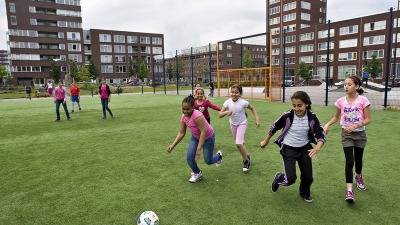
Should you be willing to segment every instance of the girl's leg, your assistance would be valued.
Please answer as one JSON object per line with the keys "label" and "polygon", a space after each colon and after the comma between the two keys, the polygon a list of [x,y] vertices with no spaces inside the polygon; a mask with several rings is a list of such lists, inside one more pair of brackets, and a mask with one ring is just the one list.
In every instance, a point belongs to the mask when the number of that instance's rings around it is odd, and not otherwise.
{"label": "girl's leg", "polygon": [[292,150],[290,146],[283,145],[282,150],[281,148],[280,152],[283,158],[284,178],[282,182],[282,175],[280,178],[278,184],[282,186],[289,186],[295,183],[296,179],[297,179],[296,172],[296,158],[298,157],[298,153],[293,150]]}
{"label": "girl's leg", "polygon": [[71,111],[72,113],[74,110],[74,106],[75,102],[73,101],[72,100]]}
{"label": "girl's leg", "polygon": [[[105,102],[106,106],[105,104],[106,108],[107,112],[108,111],[111,117],[113,117],[113,113],[111,111],[108,106],[108,100],[107,98]],[[105,115],[105,112],[104,113]]]}
{"label": "girl's leg", "polygon": [[103,113],[103,119],[107,118],[106,117],[106,104],[108,100],[109,99],[105,99],[101,98],[102,109]]}
{"label": "girl's leg", "polygon": [[302,194],[306,196],[310,196],[310,188],[312,184],[314,179],[313,174],[312,161],[308,154],[308,149],[312,149],[312,147],[308,146],[302,153],[300,157],[298,159],[299,168],[301,172],[301,181],[299,189]]}
{"label": "girl's leg", "polygon": [[216,154],[212,153],[214,152],[215,142],[215,135],[214,135],[209,138],[210,139],[205,140],[203,147],[203,151],[204,159],[205,163],[209,165],[212,164],[216,163],[216,161],[220,159],[220,156]]}
{"label": "girl's leg", "polygon": [[186,155],[187,162],[189,166],[192,170],[192,171],[197,174],[201,171],[200,170],[195,160],[195,157],[198,144],[199,141],[192,135],[191,139],[190,139],[187,151],[187,157]]}
{"label": "girl's leg", "polygon": [[363,158],[364,148],[362,148],[354,147],[354,155],[355,167],[355,171],[357,175],[360,175],[362,172],[362,160]]}
{"label": "girl's leg", "polygon": [[210,125],[211,123],[211,122],[210,118],[206,118],[207,121]]}
{"label": "girl's leg", "polygon": [[69,113],[67,107],[67,103],[65,102],[66,103],[62,102],[63,107],[65,112],[68,119],[70,118]]}
{"label": "girl's leg", "polygon": [[347,147],[343,148],[345,156],[345,171],[346,181],[346,185],[348,189],[352,189],[353,179],[353,174],[354,160],[353,147],[351,146],[352,147]]}
{"label": "girl's leg", "polygon": [[60,112],[59,114],[60,101],[58,100],[56,100],[56,114],[57,120],[60,120]]}
{"label": "girl's leg", "polygon": [[244,138],[247,127],[247,124],[241,124],[243,125],[233,126],[231,128],[233,137],[234,137],[236,145],[241,154],[244,161],[248,160],[248,153],[244,145]]}

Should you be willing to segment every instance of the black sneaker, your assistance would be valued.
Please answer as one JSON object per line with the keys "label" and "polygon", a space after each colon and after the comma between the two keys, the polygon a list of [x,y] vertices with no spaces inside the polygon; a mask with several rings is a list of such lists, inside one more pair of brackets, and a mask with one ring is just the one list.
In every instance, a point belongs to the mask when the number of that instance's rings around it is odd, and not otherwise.
{"label": "black sneaker", "polygon": [[70,116],[69,118],[67,118],[68,121],[72,121],[71,120]]}
{"label": "black sneaker", "polygon": [[60,120],[61,119],[56,119],[55,122],[59,122]]}
{"label": "black sneaker", "polygon": [[249,171],[251,164],[250,156],[248,154],[248,160],[244,161],[243,167],[243,171],[245,172]]}
{"label": "black sneaker", "polygon": [[279,186],[280,176],[281,178],[282,173],[278,173],[280,172],[276,173],[275,177],[272,183],[271,188],[272,192],[276,192],[278,190]]}
{"label": "black sneaker", "polygon": [[72,109],[70,113],[74,113],[74,109],[73,111]]}
{"label": "black sneaker", "polygon": [[310,203],[313,202],[313,198],[309,195],[309,196],[304,195],[302,192],[299,192],[300,197],[304,199],[302,200],[306,200],[305,201]]}

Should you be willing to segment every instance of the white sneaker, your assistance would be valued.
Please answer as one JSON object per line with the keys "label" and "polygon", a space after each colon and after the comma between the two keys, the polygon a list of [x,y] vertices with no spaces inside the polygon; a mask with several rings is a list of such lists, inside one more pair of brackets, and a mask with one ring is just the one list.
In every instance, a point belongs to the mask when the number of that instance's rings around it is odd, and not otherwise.
{"label": "white sneaker", "polygon": [[217,167],[221,166],[222,162],[222,152],[220,149],[217,153],[218,156],[219,154],[220,158],[220,159],[216,161],[216,165]]}
{"label": "white sneaker", "polygon": [[189,182],[194,183],[201,179],[202,179],[202,172],[200,171],[201,172],[197,173],[192,172],[191,175],[191,179],[190,177]]}

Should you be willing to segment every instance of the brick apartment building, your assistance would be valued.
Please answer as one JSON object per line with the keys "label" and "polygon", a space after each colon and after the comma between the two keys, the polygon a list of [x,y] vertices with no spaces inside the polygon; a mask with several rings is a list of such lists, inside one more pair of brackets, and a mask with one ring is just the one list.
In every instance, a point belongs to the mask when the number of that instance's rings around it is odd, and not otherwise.
{"label": "brick apartment building", "polygon": [[5,0],[8,22],[8,45],[10,53],[11,69],[14,85],[24,85],[29,84],[39,86],[45,84],[46,79],[50,79],[50,62],[55,59],[62,69],[62,77],[67,73],[71,62],[76,61],[78,66],[87,65],[92,58],[100,72],[99,77],[105,77],[109,83],[126,82],[129,78],[129,58],[133,58],[133,68],[137,67],[136,58],[142,57],[151,71],[154,66],[156,73],[163,73],[163,65],[158,63],[157,65],[152,64],[153,57],[164,53],[164,39],[163,34],[155,34],[92,29],[87,31],[82,29],[81,0]]}
{"label": "brick apartment building", "polygon": [[9,55],[7,50],[0,50],[0,65],[4,66],[7,69],[9,69],[9,60],[8,55]]}
{"label": "brick apartment building", "polygon": [[[299,63],[302,62],[313,66],[313,74],[314,84],[318,84],[321,80],[326,78],[327,63],[328,31],[328,25],[326,19],[326,0],[267,0],[267,12],[269,20],[266,27],[272,32],[272,65],[282,67],[283,51],[283,42],[284,30],[286,30],[285,64],[286,70],[286,76],[297,84],[302,82],[296,74]],[[376,54],[378,59],[382,62],[383,68],[383,72],[376,80],[377,83],[384,81],[386,70],[385,66],[387,57],[391,58],[390,72],[398,79],[400,73],[398,65],[396,63],[397,71],[394,69],[395,61],[394,54],[387,52],[389,27],[393,25],[393,32],[391,48],[393,52],[400,38],[399,34],[395,40],[397,29],[396,24],[397,12],[392,13],[394,20],[390,21],[390,12],[384,12],[364,16],[336,21],[330,23],[330,52],[329,56],[330,66],[330,76],[334,82],[345,79],[345,74],[354,75],[360,75],[367,60],[371,59],[373,54]],[[396,50],[396,58],[400,57],[399,49]]]}

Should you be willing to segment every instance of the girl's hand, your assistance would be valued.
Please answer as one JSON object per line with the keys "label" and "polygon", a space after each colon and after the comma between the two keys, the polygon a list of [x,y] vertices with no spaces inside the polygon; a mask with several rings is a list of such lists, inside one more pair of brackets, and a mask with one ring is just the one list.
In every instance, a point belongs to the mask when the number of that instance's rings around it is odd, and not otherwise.
{"label": "girl's hand", "polygon": [[315,148],[313,149],[308,150],[310,158],[314,159],[312,160],[316,160],[318,159],[317,155],[320,149]]}
{"label": "girl's hand", "polygon": [[199,160],[201,152],[201,148],[200,150],[196,150],[195,161],[197,162]]}
{"label": "girl's hand", "polygon": [[167,152],[169,153],[175,148],[171,145],[167,147]]}
{"label": "girl's hand", "polygon": [[326,136],[328,134],[329,130],[329,126],[327,125],[325,125],[323,129],[324,131],[323,132]]}
{"label": "girl's hand", "polygon": [[346,133],[350,133],[354,131],[356,129],[354,125],[350,125],[352,126],[346,126],[348,127],[344,128],[344,130]]}
{"label": "girl's hand", "polygon": [[260,125],[260,123],[258,119],[256,121],[256,127],[258,128]]}
{"label": "girl's hand", "polygon": [[265,140],[263,140],[260,144],[260,145],[261,148],[265,148],[267,146],[268,142]]}
{"label": "girl's hand", "polygon": [[227,110],[225,113],[227,114],[225,115],[231,116],[233,112],[231,110]]}

